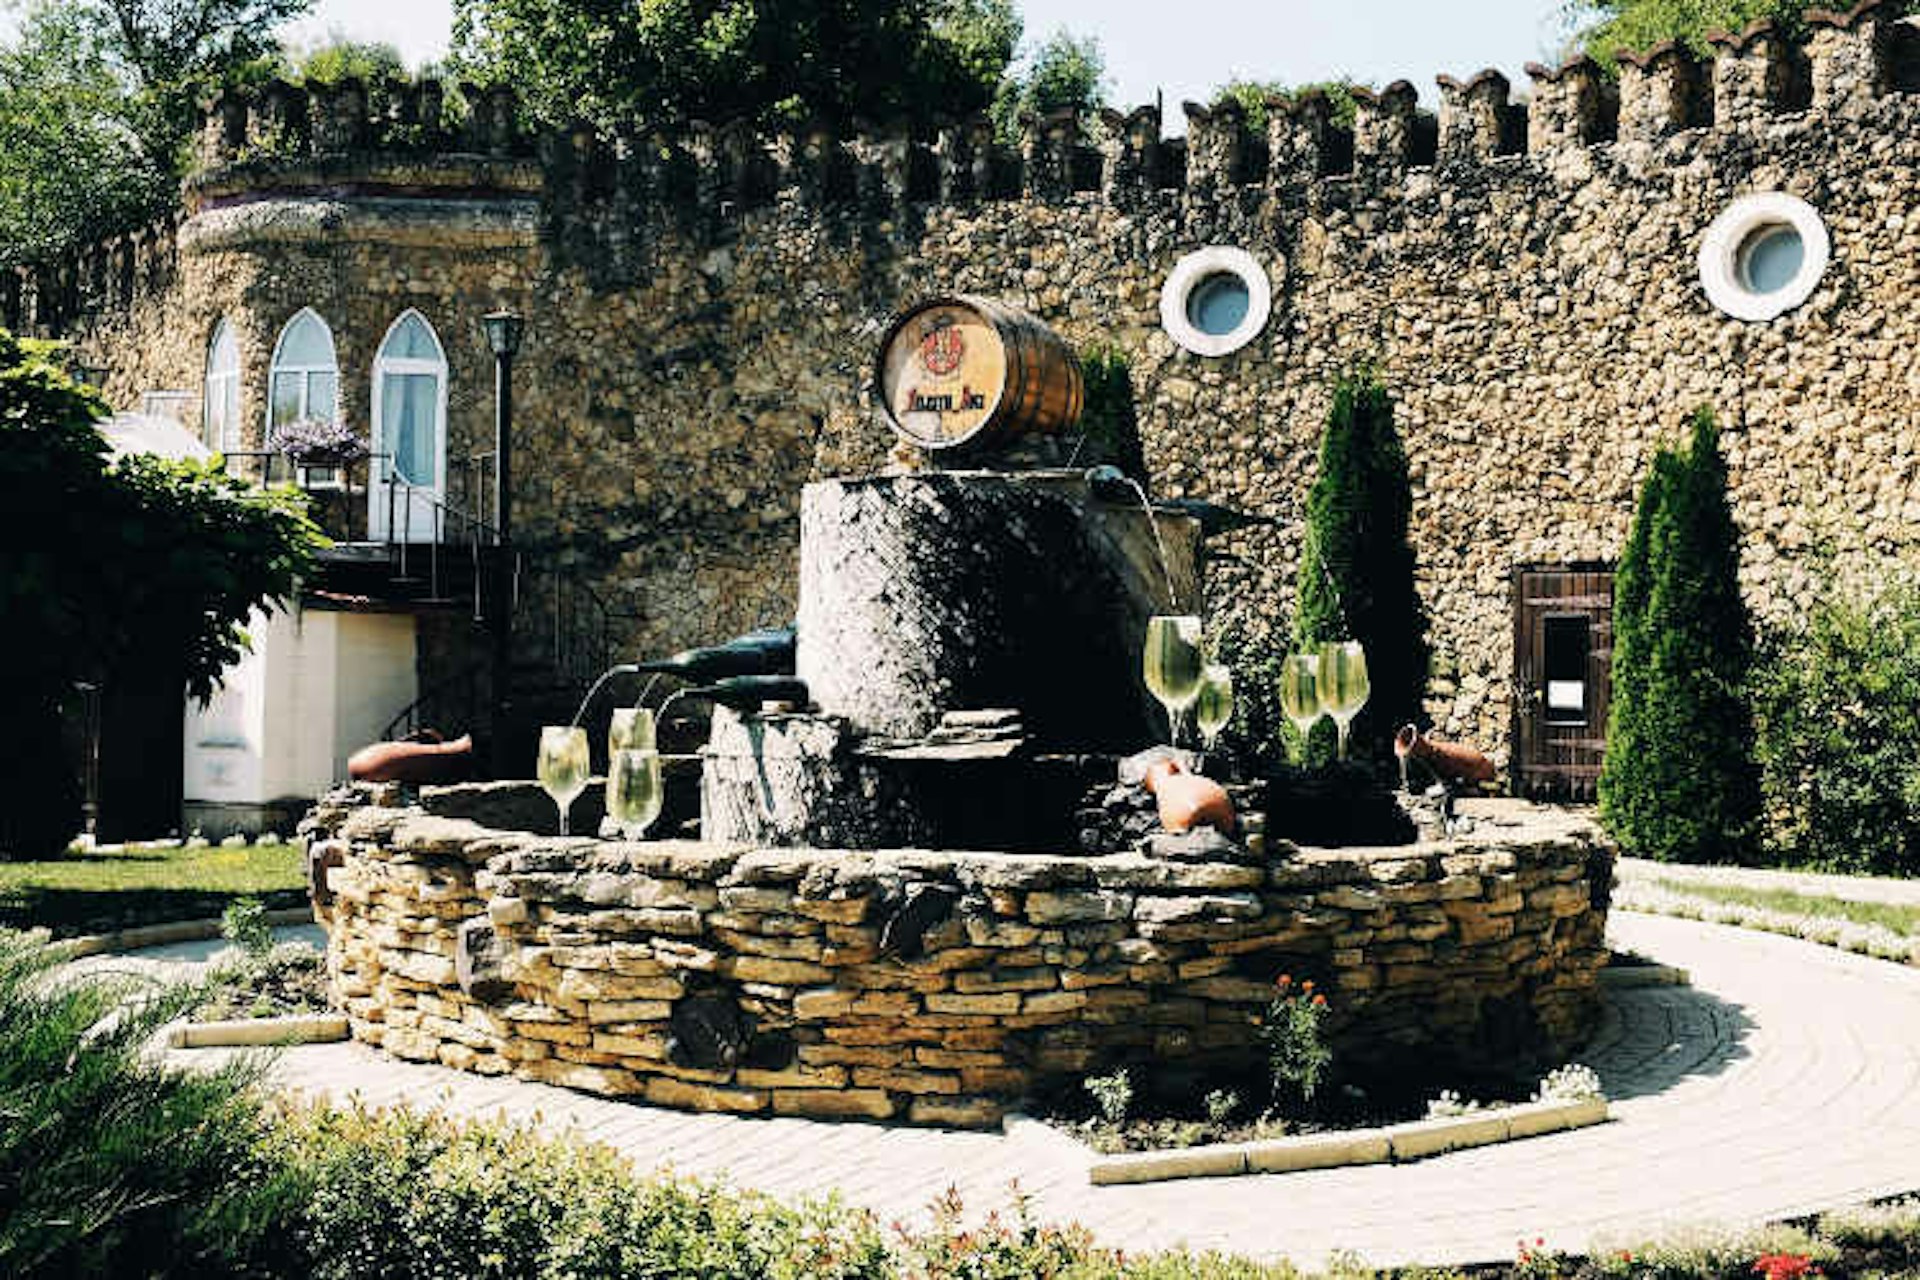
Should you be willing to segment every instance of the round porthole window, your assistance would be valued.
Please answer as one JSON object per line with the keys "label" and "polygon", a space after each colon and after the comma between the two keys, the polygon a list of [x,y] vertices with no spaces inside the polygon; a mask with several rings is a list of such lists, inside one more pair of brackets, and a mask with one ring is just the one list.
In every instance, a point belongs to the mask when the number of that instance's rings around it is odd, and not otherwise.
{"label": "round porthole window", "polygon": [[1234,247],[1212,246],[1186,255],[1176,265],[1163,288],[1161,303],[1162,326],[1181,347],[1203,356],[1221,357],[1246,345],[1264,329],[1271,312],[1271,286],[1265,271],[1248,252]]}
{"label": "round porthole window", "polygon": [[1701,278],[1711,303],[1726,314],[1747,321],[1769,321],[1804,303],[1813,293],[1829,265],[1831,248],[1828,233],[1816,210],[1800,199],[1778,192],[1742,197],[1710,225],[1701,245],[1699,263]]}

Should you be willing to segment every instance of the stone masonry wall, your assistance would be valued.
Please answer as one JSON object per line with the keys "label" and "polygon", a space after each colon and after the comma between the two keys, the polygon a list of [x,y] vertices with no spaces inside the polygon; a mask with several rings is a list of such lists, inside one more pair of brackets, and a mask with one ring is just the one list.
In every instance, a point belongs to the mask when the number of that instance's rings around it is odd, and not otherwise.
{"label": "stone masonry wall", "polygon": [[[1020,149],[997,147],[975,121],[925,130],[764,138],[706,125],[653,138],[531,137],[512,126],[510,101],[491,99],[461,140],[369,120],[353,93],[295,104],[280,90],[220,105],[183,220],[0,285],[0,312],[31,327],[72,331],[120,405],[148,387],[199,388],[207,340],[222,314],[241,325],[246,413],[257,421],[273,335],[300,305],[321,309],[340,338],[348,418],[364,422],[374,346],[403,306],[418,305],[439,329],[452,361],[452,456],[489,439],[490,372],[476,317],[504,303],[531,317],[520,383],[519,507],[528,539],[638,609],[632,648],[655,653],[793,616],[799,492],[808,479],[878,468],[891,449],[864,390],[885,320],[933,292],[982,292],[1032,310],[1078,345],[1114,342],[1129,356],[1148,463],[1159,493],[1205,497],[1279,519],[1235,536],[1209,575],[1210,612],[1251,635],[1284,633],[1317,443],[1336,372],[1370,359],[1393,389],[1413,475],[1418,582],[1431,616],[1437,663],[1429,708],[1439,730],[1504,753],[1512,704],[1511,574],[1518,565],[1615,558],[1650,455],[1701,402],[1721,413],[1750,601],[1767,618],[1806,607],[1825,543],[1859,572],[1920,542],[1920,462],[1912,407],[1920,400],[1920,30],[1897,3],[1870,0],[1845,15],[1816,15],[1810,41],[1794,46],[1763,25],[1722,39],[1708,64],[1667,48],[1605,80],[1591,63],[1536,69],[1525,105],[1498,72],[1442,83],[1438,120],[1421,115],[1405,83],[1364,97],[1352,133],[1333,127],[1320,100],[1276,108],[1263,136],[1234,111],[1189,108],[1185,138],[1165,138],[1155,110],[1110,117],[1097,150],[1067,117],[1037,122]],[[1833,263],[1810,301],[1771,324],[1734,322],[1708,304],[1695,265],[1703,230],[1738,195],[1777,188],[1810,200],[1832,232]],[[1216,242],[1248,248],[1272,277],[1275,311],[1263,335],[1231,357],[1204,360],[1176,348],[1157,323],[1160,286],[1181,254]]]}
{"label": "stone masonry wall", "polygon": [[[1479,834],[1444,843],[1382,850],[1278,850],[1269,865],[1175,864],[1132,855],[1086,858],[906,851],[761,850],[672,841],[626,844],[508,834],[343,792],[324,800],[310,822],[316,851],[333,863],[325,906],[331,986],[358,1039],[398,1056],[702,1110],[984,1125],[1032,1089],[1132,1061],[1156,1072],[1258,1062],[1254,1023],[1281,972],[1316,980],[1329,995],[1340,1066],[1361,1076],[1416,1061],[1426,1073],[1550,1064],[1575,1049],[1593,1023],[1612,857],[1584,819],[1521,805],[1482,810]],[[739,1051],[722,1062],[700,1057],[700,1046],[734,1034]]]}

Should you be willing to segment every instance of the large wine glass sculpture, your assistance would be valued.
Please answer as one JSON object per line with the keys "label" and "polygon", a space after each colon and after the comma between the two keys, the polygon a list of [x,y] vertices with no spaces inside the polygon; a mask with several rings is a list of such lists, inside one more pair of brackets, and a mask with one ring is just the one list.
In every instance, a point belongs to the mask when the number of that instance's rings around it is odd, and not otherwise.
{"label": "large wine glass sculpture", "polygon": [[1143,657],[1143,672],[1146,686],[1168,710],[1172,745],[1178,745],[1180,715],[1199,698],[1202,685],[1204,660],[1201,648],[1202,630],[1200,617],[1191,615],[1155,615],[1148,620]]}

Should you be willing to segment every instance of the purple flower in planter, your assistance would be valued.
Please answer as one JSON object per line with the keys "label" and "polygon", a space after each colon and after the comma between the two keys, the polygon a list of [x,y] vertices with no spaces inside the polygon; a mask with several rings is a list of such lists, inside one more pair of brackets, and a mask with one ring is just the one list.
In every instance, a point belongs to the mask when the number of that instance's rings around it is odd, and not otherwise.
{"label": "purple flower in planter", "polygon": [[302,418],[275,428],[270,435],[269,444],[297,465],[312,466],[344,466],[368,457],[371,453],[370,444],[343,422],[314,418]]}

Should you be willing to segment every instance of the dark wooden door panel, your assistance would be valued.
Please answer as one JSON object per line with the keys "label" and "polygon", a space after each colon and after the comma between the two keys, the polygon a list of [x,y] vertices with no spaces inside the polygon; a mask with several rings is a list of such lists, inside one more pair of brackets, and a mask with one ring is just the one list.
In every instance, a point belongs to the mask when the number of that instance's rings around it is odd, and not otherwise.
{"label": "dark wooden door panel", "polygon": [[1542,567],[1521,569],[1515,577],[1514,657],[1515,689],[1513,760],[1516,791],[1533,798],[1592,799],[1604,752],[1606,723],[1610,708],[1613,572],[1605,568]]}

